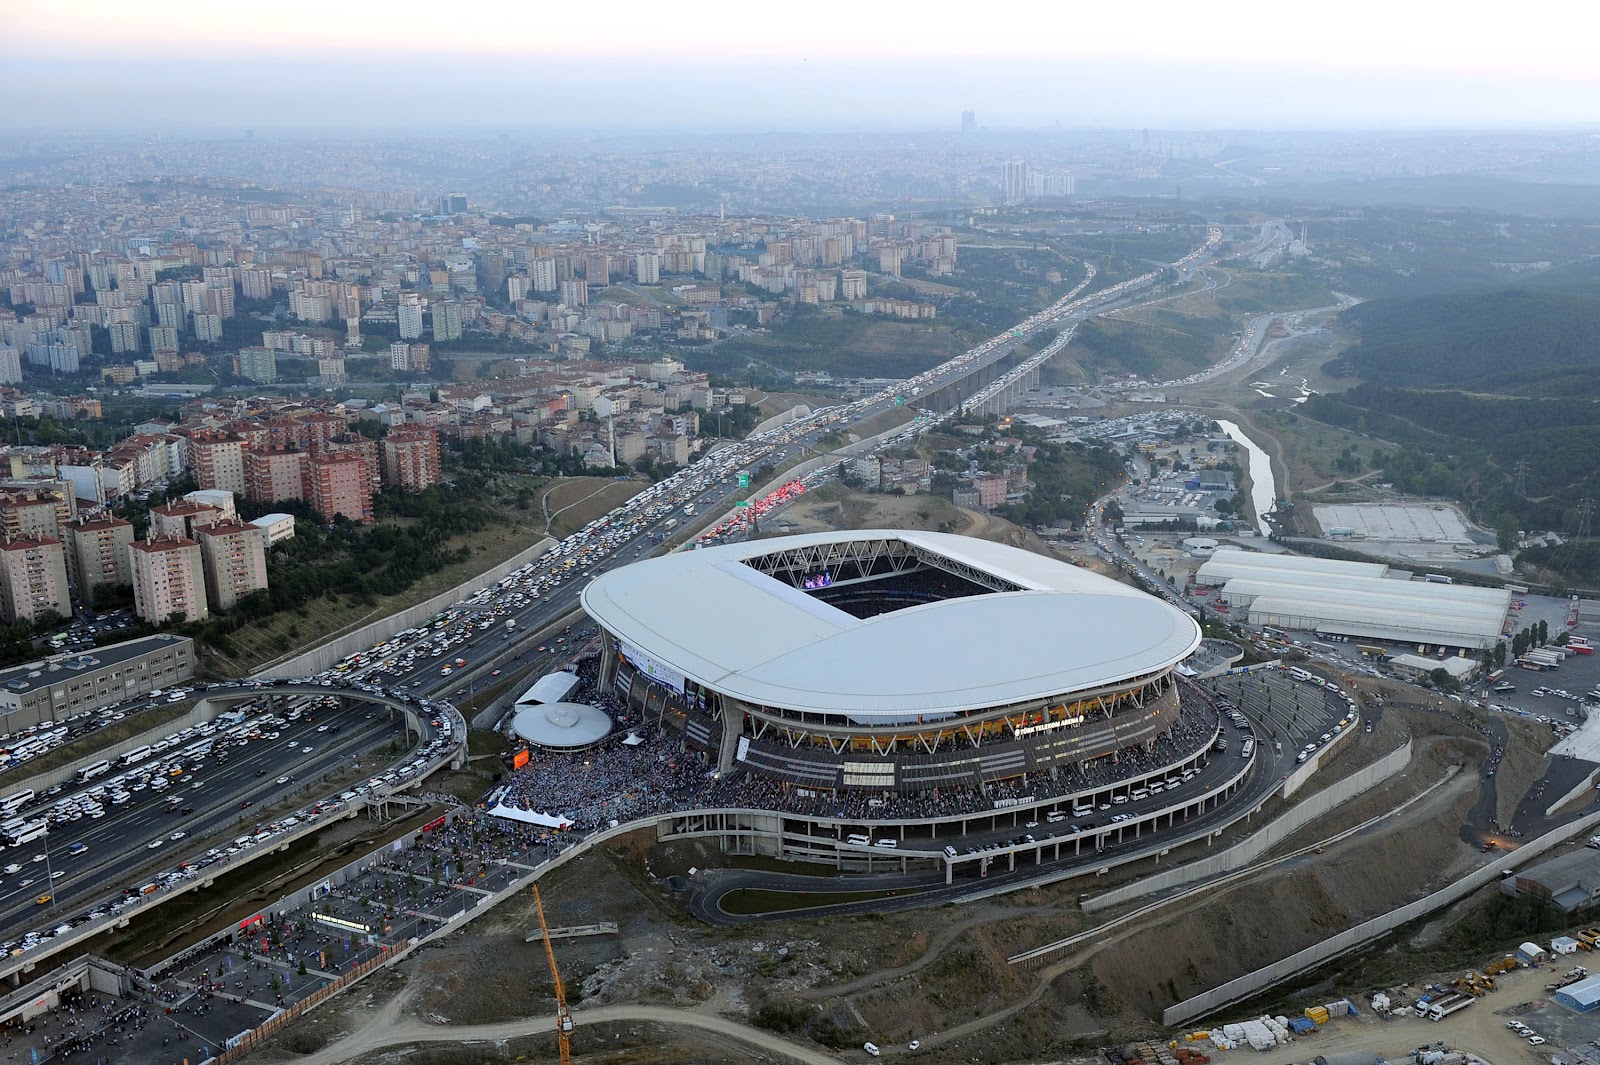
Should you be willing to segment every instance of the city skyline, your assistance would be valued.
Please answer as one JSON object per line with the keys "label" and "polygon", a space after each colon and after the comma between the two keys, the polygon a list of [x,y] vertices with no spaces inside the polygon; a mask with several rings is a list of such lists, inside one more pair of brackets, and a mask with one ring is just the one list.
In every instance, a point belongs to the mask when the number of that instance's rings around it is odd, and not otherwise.
{"label": "city skyline", "polygon": [[[981,125],[997,129],[1110,126],[1321,128],[1569,126],[1593,122],[1599,76],[1584,51],[1597,15],[1536,2],[1516,20],[1441,22],[1432,12],[1361,2],[1342,8],[1338,19],[1310,19],[1253,1],[1221,13],[1162,3],[1136,26],[1110,10],[1040,10],[981,21],[942,6],[825,7],[804,22],[766,17],[724,2],[704,6],[691,21],[645,5],[622,4],[599,27],[576,10],[535,10],[483,0],[456,6],[448,19],[362,2],[315,8],[304,0],[228,11],[224,20],[192,0],[167,2],[155,13],[98,0],[26,1],[0,14],[0,64],[9,70],[20,99],[4,121],[10,128],[207,127],[475,127],[775,129],[960,128],[960,112],[975,109]],[[141,101],[138,107],[107,109],[109,99]],[[1547,33],[1557,13],[1564,33]]]}

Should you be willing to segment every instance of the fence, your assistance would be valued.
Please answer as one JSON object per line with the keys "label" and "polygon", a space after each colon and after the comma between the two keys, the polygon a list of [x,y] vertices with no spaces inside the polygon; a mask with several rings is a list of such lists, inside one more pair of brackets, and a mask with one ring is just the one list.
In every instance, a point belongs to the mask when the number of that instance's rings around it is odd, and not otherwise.
{"label": "fence", "polygon": [[1280,960],[1166,1008],[1161,1019],[1165,1026],[1179,1025],[1233,1003],[1359,947],[1407,923],[1454,902],[1476,890],[1501,878],[1506,871],[1532,860],[1565,841],[1600,824],[1600,811],[1583,817],[1527,843],[1498,861],[1480,868],[1453,883],[1418,900],[1353,927]]}
{"label": "fence", "polygon": [[405,629],[412,628],[484,587],[492,584],[546,552],[558,542],[554,538],[547,537],[501,563],[424,602],[378,620],[302,653],[259,670],[254,676],[260,678],[279,678],[307,676],[321,672],[351,654],[368,648]]}
{"label": "fence", "polygon": [[1369,765],[1300,802],[1241,842],[1216,854],[1145,877],[1122,887],[1110,890],[1084,902],[1081,907],[1087,912],[1095,912],[1133,899],[1243,868],[1258,859],[1273,847],[1307,824],[1398,773],[1410,762],[1413,752],[1413,743],[1409,738],[1405,744]]}

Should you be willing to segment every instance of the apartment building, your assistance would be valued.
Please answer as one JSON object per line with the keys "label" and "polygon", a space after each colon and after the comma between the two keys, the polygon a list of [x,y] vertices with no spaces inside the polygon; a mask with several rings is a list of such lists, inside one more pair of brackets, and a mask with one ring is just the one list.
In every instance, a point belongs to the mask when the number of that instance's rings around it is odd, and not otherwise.
{"label": "apartment building", "polygon": [[382,440],[384,483],[390,487],[398,487],[408,491],[420,491],[441,480],[441,460],[437,430],[421,426],[400,426],[391,430]]}
{"label": "apartment building", "polygon": [[315,511],[325,521],[333,521],[339,514],[359,523],[371,523],[373,519],[372,496],[366,461],[358,454],[348,451],[314,456],[309,463],[310,500]]}
{"label": "apartment building", "polygon": [[38,535],[0,539],[0,610],[8,622],[23,621],[34,623],[49,612],[68,618],[72,612],[62,543],[56,538]]}
{"label": "apartment building", "polygon": [[68,576],[79,602],[86,606],[93,605],[96,591],[102,587],[117,587],[132,584],[128,549],[134,541],[134,528],[130,522],[116,517],[90,518],[80,517],[63,528],[63,536]]}
{"label": "apartment building", "polygon": [[265,552],[266,532],[255,525],[234,520],[217,523],[198,530],[197,537],[203,564],[205,585],[209,604],[214,610],[227,612],[243,597],[256,590],[268,588]]}
{"label": "apartment building", "polygon": [[198,544],[193,540],[175,536],[154,537],[134,542],[129,548],[130,562],[136,612],[140,618],[152,624],[162,624],[175,614],[181,613],[187,621],[203,620],[209,616],[203,561]]}

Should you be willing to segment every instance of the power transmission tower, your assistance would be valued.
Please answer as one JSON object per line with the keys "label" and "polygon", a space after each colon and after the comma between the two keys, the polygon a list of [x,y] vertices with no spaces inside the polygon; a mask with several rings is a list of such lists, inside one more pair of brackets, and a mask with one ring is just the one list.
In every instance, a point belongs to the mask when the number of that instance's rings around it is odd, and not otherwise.
{"label": "power transmission tower", "polygon": [[1515,495],[1521,498],[1527,498],[1526,478],[1528,469],[1526,460],[1518,460],[1513,471],[1513,490]]}
{"label": "power transmission tower", "polygon": [[1577,536],[1581,539],[1588,539],[1591,535],[1591,520],[1594,507],[1593,499],[1586,497],[1581,501]]}

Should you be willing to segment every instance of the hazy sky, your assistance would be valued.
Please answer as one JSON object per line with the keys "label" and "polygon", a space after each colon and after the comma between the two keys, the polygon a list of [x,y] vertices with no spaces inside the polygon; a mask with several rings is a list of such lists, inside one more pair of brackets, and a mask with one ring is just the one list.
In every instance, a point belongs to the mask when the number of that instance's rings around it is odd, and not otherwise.
{"label": "hazy sky", "polygon": [[952,127],[967,107],[988,127],[1087,126],[1543,126],[1600,124],[1600,64],[1592,55],[1600,30],[1600,6],[1579,0],[1441,4],[1435,0],[1359,0],[1315,5],[1263,0],[1106,3],[1018,0],[1005,4],[815,0],[805,5],[719,0],[609,2],[336,0],[0,0],[0,63],[9,102],[0,121],[13,127],[358,126],[457,123],[617,127],[700,126],[720,128]]}

